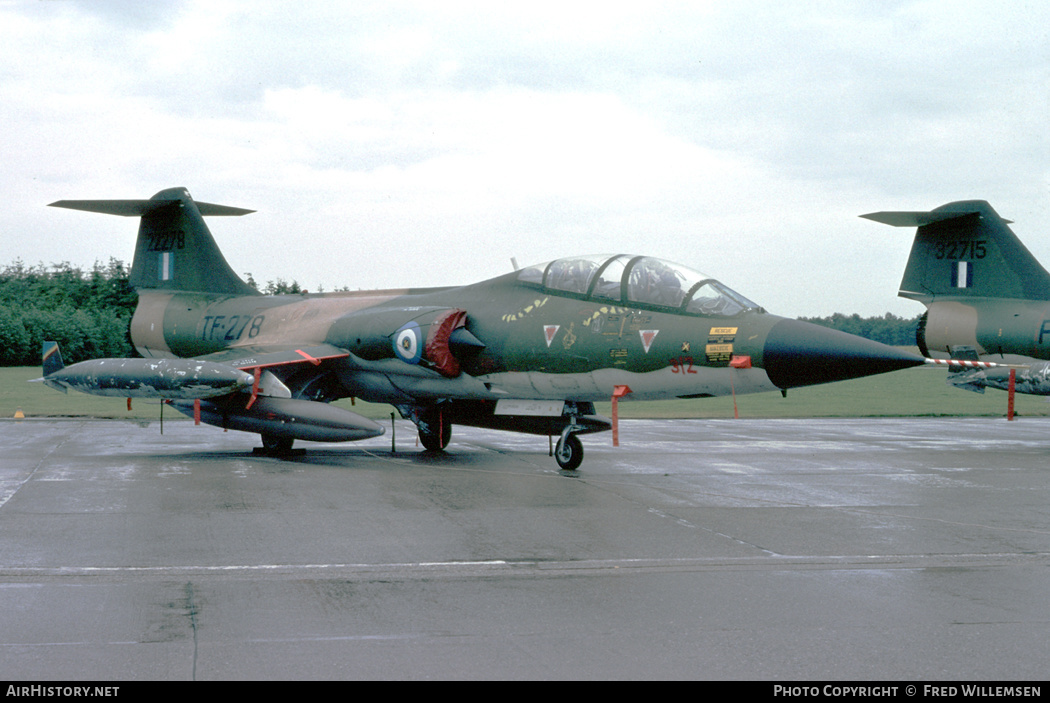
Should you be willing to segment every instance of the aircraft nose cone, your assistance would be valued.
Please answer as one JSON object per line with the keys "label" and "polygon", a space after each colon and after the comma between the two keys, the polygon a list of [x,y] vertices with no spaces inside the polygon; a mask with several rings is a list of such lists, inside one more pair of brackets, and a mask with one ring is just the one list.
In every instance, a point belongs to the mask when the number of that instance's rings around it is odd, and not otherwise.
{"label": "aircraft nose cone", "polygon": [[799,320],[783,319],[770,330],[764,345],[763,366],[771,382],[781,389],[811,385],[862,377],[922,365],[923,357],[913,353],[853,335]]}

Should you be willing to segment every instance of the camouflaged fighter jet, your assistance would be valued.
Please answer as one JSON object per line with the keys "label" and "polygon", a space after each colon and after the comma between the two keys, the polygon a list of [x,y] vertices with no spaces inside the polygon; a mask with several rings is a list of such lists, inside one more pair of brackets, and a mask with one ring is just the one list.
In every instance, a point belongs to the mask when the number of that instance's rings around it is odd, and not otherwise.
{"label": "camouflaged fighter jet", "polygon": [[[697,398],[785,389],[870,375],[922,364],[922,357],[865,339],[772,314],[711,277],[657,258],[617,254],[559,259],[474,284],[457,287],[264,296],[238,278],[220,252],[202,216],[242,215],[253,211],[194,201],[184,188],[161,191],[149,200],[58,201],[54,206],[141,218],[131,277],[140,299],[129,330],[133,343],[144,359],[172,359],[155,383],[149,366],[91,363],[77,371],[52,360],[52,386],[110,394],[122,390],[165,399],[181,411],[221,427],[260,433],[265,448],[278,453],[290,451],[293,440],[344,441],[382,434],[382,426],[328,402],[347,397],[391,404],[417,425],[422,445],[432,451],[446,448],[453,423],[559,437],[554,454],[560,467],[578,468],[584,452],[577,435],[611,429],[611,422],[595,413],[593,402],[629,394],[631,399]],[[253,376],[250,385],[198,362],[223,365]],[[226,395],[212,395],[225,384],[232,384]]]}
{"label": "camouflaged fighter jet", "polygon": [[948,203],[928,212],[878,212],[860,216],[897,227],[918,227],[898,295],[924,303],[927,309],[920,319],[916,337],[922,355],[962,360],[949,368],[948,384],[983,394],[986,387],[1008,390],[1009,368],[972,368],[967,360],[1016,365],[1016,392],[1050,396],[1050,337],[1050,276],[1008,226],[1011,222],[1000,217],[988,202],[975,200]]}

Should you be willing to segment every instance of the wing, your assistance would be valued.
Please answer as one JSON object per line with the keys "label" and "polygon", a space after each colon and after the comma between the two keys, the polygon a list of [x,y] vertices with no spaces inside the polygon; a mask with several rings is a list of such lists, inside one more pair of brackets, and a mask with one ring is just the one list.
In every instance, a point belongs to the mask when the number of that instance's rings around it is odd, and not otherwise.
{"label": "wing", "polygon": [[246,406],[250,409],[260,395],[279,398],[306,397],[311,400],[332,400],[342,395],[333,386],[331,369],[321,367],[328,361],[350,357],[349,351],[327,344],[298,346],[292,345],[241,347],[233,348],[200,357],[201,360],[224,364],[252,373],[254,377],[251,389],[251,397]]}
{"label": "wing", "polygon": [[249,346],[230,348],[196,358],[204,360],[222,363],[244,370],[307,363],[317,366],[326,360],[349,357],[350,353],[346,350],[327,344],[320,345],[297,345]]}

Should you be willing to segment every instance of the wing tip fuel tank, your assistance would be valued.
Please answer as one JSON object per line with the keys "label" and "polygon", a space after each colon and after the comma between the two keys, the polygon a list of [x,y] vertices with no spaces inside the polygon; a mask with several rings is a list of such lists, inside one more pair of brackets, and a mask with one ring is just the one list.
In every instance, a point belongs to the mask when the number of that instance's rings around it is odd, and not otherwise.
{"label": "wing tip fuel tank", "polygon": [[233,393],[250,387],[254,379],[251,374],[227,365],[189,359],[150,359],[110,358],[89,360],[54,370],[44,376],[43,381],[49,386],[63,390],[70,389],[92,395],[111,397],[131,397],[182,400],[202,399]]}

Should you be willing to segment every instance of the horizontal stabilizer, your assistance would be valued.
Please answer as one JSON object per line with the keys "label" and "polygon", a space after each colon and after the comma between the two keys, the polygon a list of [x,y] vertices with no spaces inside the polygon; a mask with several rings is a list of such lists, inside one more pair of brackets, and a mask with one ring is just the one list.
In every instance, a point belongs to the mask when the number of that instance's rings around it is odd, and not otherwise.
{"label": "horizontal stabilizer", "polygon": [[62,200],[50,204],[51,206],[97,213],[141,218],[129,283],[136,289],[169,290],[240,296],[259,295],[257,290],[240,279],[225,260],[204,220],[204,216],[241,216],[255,211],[246,209],[195,201],[184,187],[164,189],[148,199]]}
{"label": "horizontal stabilizer", "polygon": [[[125,200],[60,200],[48,205],[51,206],[92,212],[130,217],[135,216],[140,217],[160,209],[181,202],[177,199],[127,199]],[[196,206],[202,216],[240,216],[256,212],[253,210],[233,207],[195,201]]]}
{"label": "horizontal stabilizer", "polygon": [[947,212],[895,211],[883,211],[861,215],[861,217],[892,226],[899,227],[919,227],[964,216],[972,213]]}
{"label": "horizontal stabilizer", "polygon": [[899,295],[928,304],[938,298],[988,298],[1050,300],[1050,276],[1009,228],[1010,221],[1003,218],[984,200],[969,200],[948,203],[928,211],[885,211],[860,215],[866,219],[897,227],[916,227],[911,251],[899,289]]}
{"label": "horizontal stabilizer", "polygon": [[[976,206],[971,209],[965,208],[950,210],[920,211],[884,211],[860,215],[863,218],[896,227],[920,227],[936,223],[943,222],[975,214],[981,214],[982,210]],[[1011,220],[1001,219],[1005,224],[1012,224]]]}

